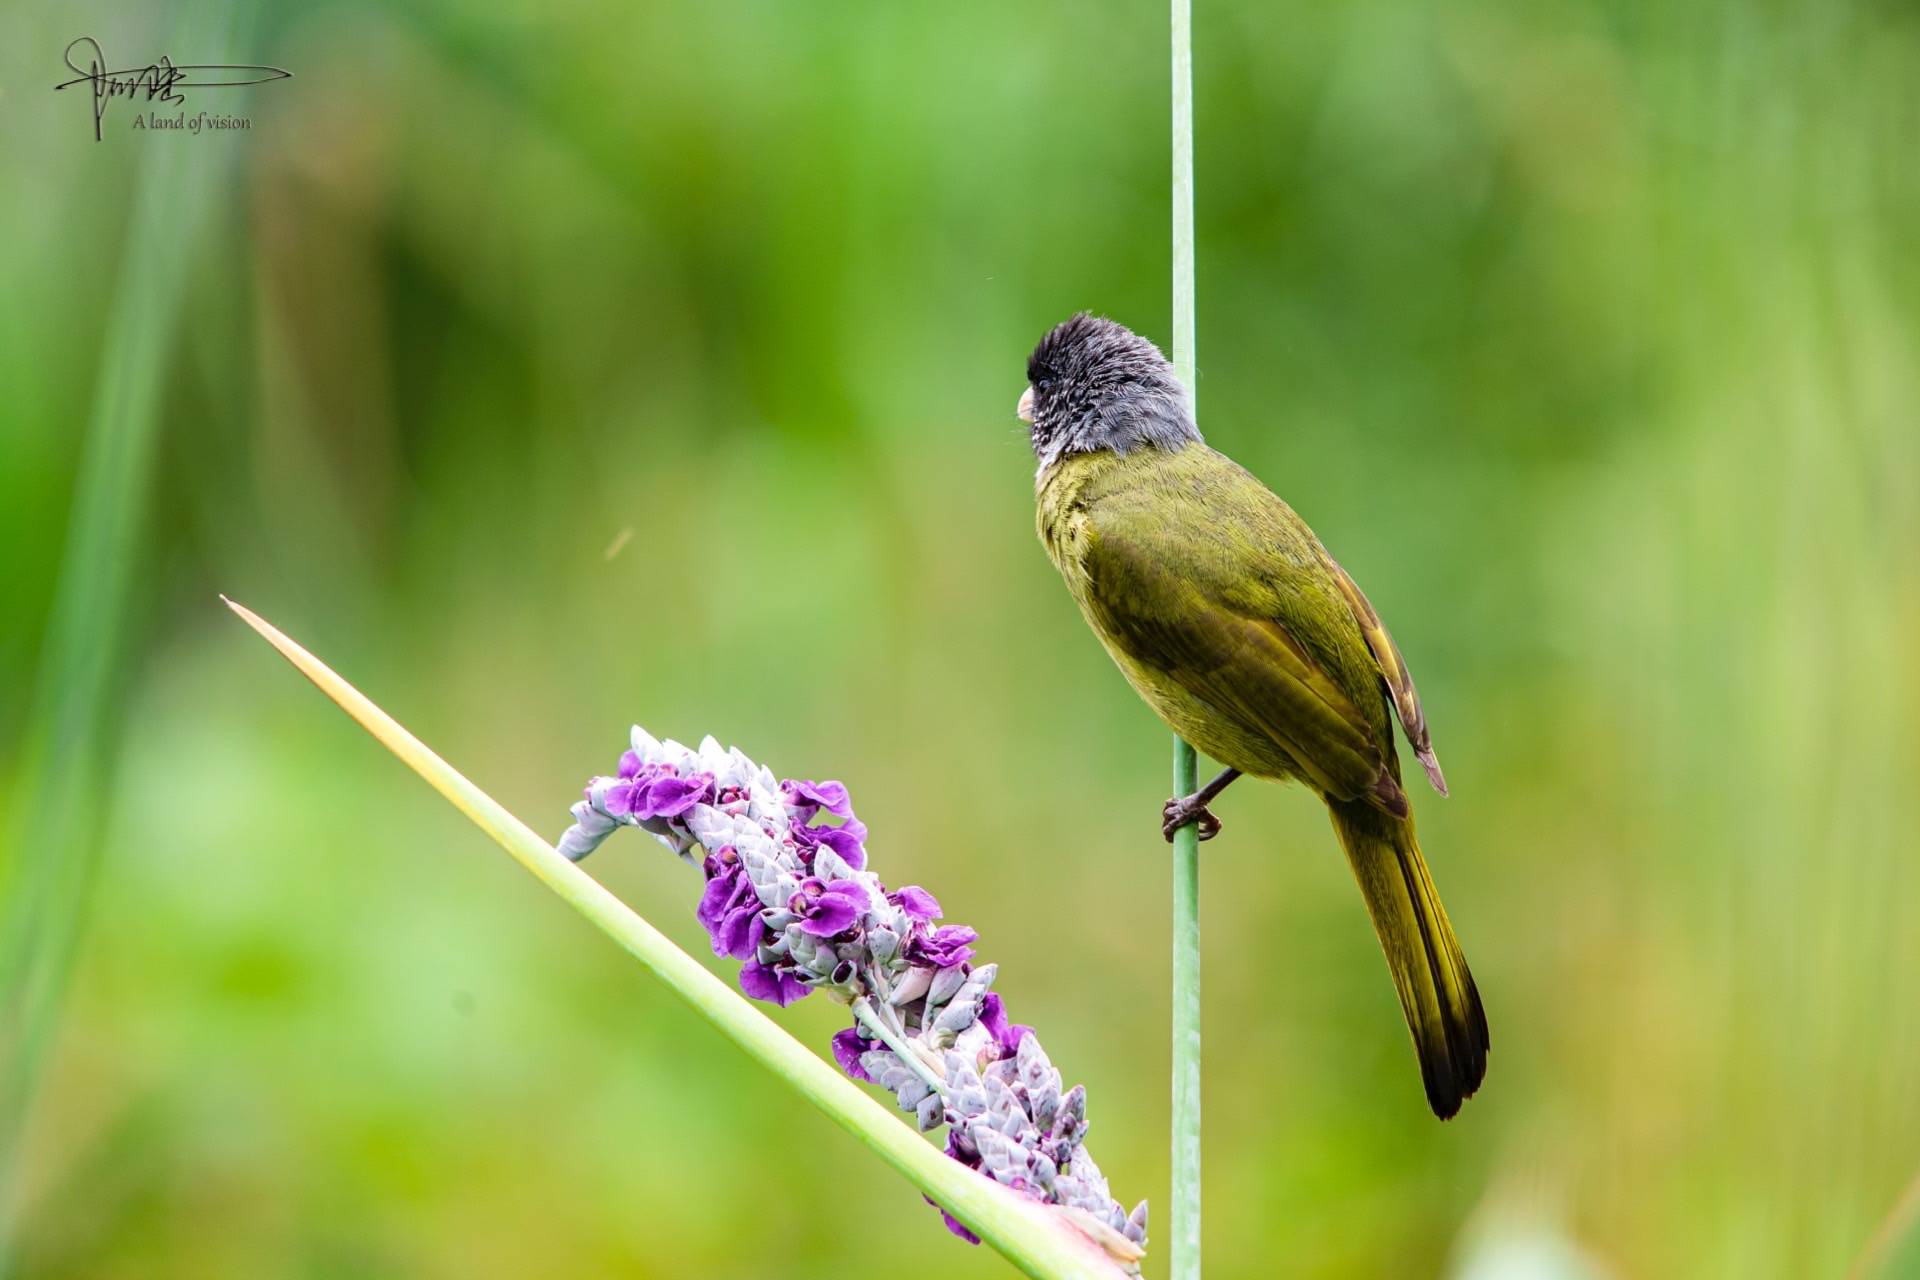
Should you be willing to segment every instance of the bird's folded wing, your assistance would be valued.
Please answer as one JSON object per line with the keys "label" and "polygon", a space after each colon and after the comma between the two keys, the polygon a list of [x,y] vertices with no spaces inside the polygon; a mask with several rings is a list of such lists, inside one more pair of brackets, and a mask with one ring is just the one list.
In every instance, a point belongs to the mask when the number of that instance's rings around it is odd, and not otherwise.
{"label": "bird's folded wing", "polygon": [[1324,672],[1278,618],[1251,616],[1225,602],[1225,593],[1211,589],[1205,575],[1172,571],[1172,549],[1155,547],[1153,535],[1134,520],[1098,519],[1088,533],[1084,566],[1091,584],[1087,605],[1099,614],[1104,631],[1135,660],[1159,672],[1232,721],[1246,734],[1267,739],[1291,758],[1299,772],[1330,794],[1349,800],[1373,789],[1382,776],[1384,754],[1366,721],[1334,679]]}
{"label": "bird's folded wing", "polygon": [[1323,548],[1320,555],[1350,607],[1391,695],[1393,705],[1410,744],[1434,788],[1444,797],[1448,789],[1431,742],[1431,736],[1411,675],[1395,643],[1375,610],[1356,582]]}

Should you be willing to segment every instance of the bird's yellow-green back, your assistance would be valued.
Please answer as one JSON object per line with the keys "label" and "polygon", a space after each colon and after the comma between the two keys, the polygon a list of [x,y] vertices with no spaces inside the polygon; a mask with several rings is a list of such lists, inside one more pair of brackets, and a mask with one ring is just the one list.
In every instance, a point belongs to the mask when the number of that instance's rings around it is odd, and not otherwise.
{"label": "bird's yellow-green back", "polygon": [[[1258,776],[1304,779],[1348,798],[1371,787],[1391,749],[1391,729],[1378,667],[1317,538],[1287,504],[1236,463],[1198,442],[1174,451],[1153,448],[1068,455],[1044,470],[1037,481],[1037,522],[1041,539],[1091,625],[1136,688],[1176,728],[1208,754]],[[1214,673],[1230,688],[1204,688]]]}

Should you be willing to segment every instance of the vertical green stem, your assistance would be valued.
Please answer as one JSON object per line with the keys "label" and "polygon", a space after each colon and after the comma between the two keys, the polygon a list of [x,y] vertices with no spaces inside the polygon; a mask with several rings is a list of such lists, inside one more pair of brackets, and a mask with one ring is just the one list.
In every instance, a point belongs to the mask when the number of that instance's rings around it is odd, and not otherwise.
{"label": "vertical green stem", "polygon": [[[1197,1280],[1201,1273],[1201,1146],[1199,862],[1197,828],[1192,823],[1177,830],[1173,845],[1171,1171],[1171,1274],[1174,1280]],[[1172,205],[1172,308],[1173,362],[1191,397],[1196,399],[1195,258],[1190,0],[1171,0]],[[1189,795],[1198,788],[1195,748],[1176,736],[1173,749],[1173,791],[1176,796]]]}
{"label": "vertical green stem", "polygon": [[[1173,857],[1172,1100],[1171,1273],[1175,1280],[1199,1280],[1201,1265],[1200,939],[1198,834],[1191,823],[1176,832]],[[1191,794],[1197,787],[1196,750],[1179,737],[1174,738],[1173,789],[1177,795]]]}

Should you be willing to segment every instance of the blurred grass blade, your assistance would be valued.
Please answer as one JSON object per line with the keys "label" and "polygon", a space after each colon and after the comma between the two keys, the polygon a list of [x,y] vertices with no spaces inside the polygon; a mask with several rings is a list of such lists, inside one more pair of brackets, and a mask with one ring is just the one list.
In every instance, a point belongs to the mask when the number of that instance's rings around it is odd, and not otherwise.
{"label": "blurred grass blade", "polygon": [[[746,1052],[852,1134],[1031,1277],[1087,1277],[1111,1280],[1126,1273],[1061,1215],[1012,1192],[944,1155],[838,1070],[814,1054],[672,942],[307,651],[249,610],[229,600],[227,604],[329,697],[541,881],[610,936]],[[859,1242],[849,1234],[849,1253],[859,1250]]]}
{"label": "blurred grass blade", "polygon": [[[58,1022],[72,960],[81,937],[99,850],[102,796],[110,795],[119,692],[124,683],[128,617],[149,505],[150,474],[160,433],[165,375],[194,248],[200,243],[227,159],[223,149],[182,147],[177,153],[143,149],[101,352],[53,606],[44,636],[15,794],[20,800],[0,836],[0,884],[6,904],[0,919],[0,1276],[8,1273],[19,1195],[15,1184],[28,1114]],[[211,7],[177,22],[176,32],[202,32],[218,24],[222,10]]]}

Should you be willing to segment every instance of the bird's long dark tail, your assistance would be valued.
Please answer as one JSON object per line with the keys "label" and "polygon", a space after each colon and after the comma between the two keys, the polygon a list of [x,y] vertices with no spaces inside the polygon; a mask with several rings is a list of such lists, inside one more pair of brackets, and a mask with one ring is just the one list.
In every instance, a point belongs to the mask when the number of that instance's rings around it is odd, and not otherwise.
{"label": "bird's long dark tail", "polygon": [[1440,1119],[1451,1118],[1480,1085],[1485,1074],[1489,1032],[1480,997],[1419,848],[1411,819],[1396,818],[1363,799],[1347,802],[1328,800],[1333,822],[1363,894],[1387,960],[1419,1058],[1429,1104]]}

